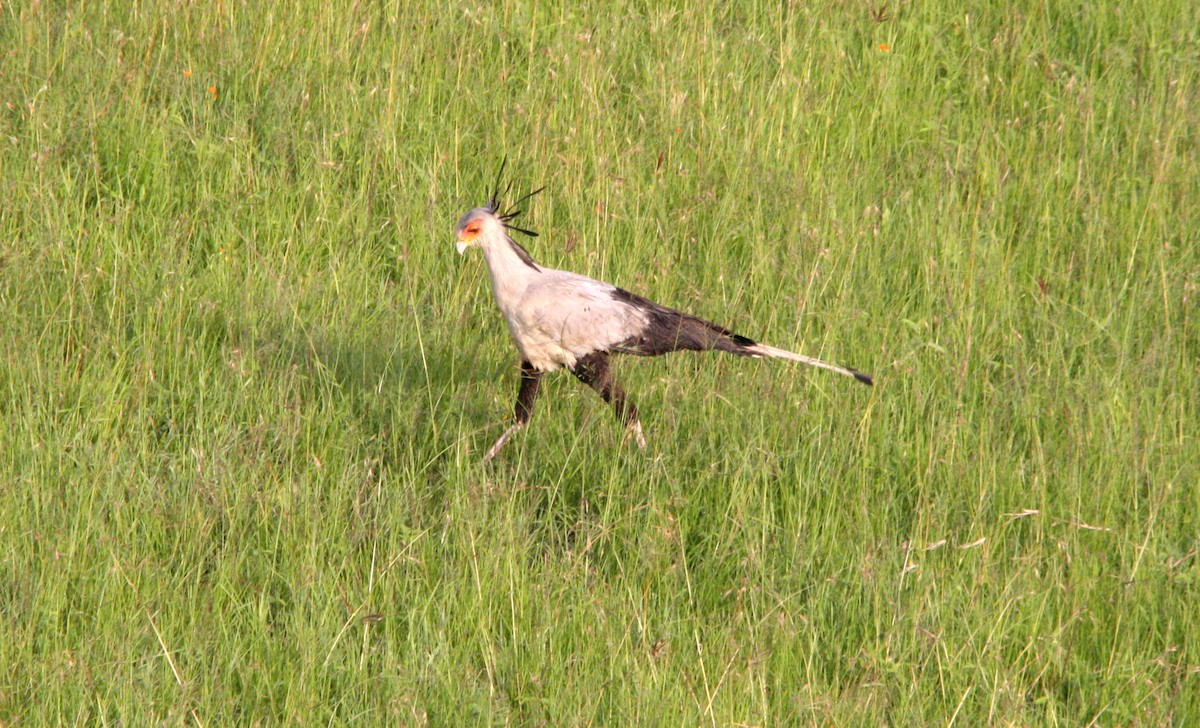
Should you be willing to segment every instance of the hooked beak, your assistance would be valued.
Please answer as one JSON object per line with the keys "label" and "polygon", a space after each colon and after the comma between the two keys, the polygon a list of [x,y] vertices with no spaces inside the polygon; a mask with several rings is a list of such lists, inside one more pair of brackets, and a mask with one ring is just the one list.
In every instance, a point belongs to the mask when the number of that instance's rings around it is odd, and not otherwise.
{"label": "hooked beak", "polygon": [[469,243],[464,242],[459,239],[456,244],[459,255],[463,255],[470,246]]}

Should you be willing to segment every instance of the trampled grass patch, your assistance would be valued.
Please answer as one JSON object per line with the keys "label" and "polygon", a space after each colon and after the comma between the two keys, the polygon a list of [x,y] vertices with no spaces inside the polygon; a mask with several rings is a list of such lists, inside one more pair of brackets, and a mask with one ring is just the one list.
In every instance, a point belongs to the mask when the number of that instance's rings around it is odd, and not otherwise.
{"label": "trampled grass patch", "polygon": [[[706,6],[489,4],[8,3],[0,16],[0,512],[0,723],[387,724],[1191,724],[1200,712],[1200,421],[1199,198],[1200,16],[1190,2],[1146,0],[1132,5],[1026,4],[963,11],[930,3]],[[600,400],[567,375],[549,376],[534,422],[488,467],[478,462],[511,413],[517,364],[479,257],[454,255],[452,224],[478,203],[503,156],[522,185],[547,185],[528,213],[535,259],[605,279],[764,341],[871,371],[873,391],[820,371],[716,355],[617,360],[617,372],[643,412],[650,448],[633,448]]]}

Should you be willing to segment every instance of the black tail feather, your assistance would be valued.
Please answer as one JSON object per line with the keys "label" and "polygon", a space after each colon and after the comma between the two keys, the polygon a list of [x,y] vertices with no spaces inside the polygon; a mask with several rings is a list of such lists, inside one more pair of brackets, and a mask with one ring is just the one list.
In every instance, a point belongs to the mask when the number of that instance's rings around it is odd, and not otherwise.
{"label": "black tail feather", "polygon": [[655,356],[681,350],[717,350],[740,356],[782,358],[833,371],[851,377],[868,386],[874,386],[871,376],[850,368],[836,365],[811,357],[759,343],[706,320],[665,307],[622,289],[615,289],[613,298],[638,309],[645,315],[646,325],[636,334],[612,347],[610,351],[644,356]]}
{"label": "black tail feather", "polygon": [[643,356],[656,356],[676,351],[685,350],[699,351],[716,350],[743,356],[755,355],[747,349],[757,342],[706,320],[665,307],[623,289],[616,289],[614,297],[643,311],[647,318],[647,326],[639,333],[614,347],[612,351]]}

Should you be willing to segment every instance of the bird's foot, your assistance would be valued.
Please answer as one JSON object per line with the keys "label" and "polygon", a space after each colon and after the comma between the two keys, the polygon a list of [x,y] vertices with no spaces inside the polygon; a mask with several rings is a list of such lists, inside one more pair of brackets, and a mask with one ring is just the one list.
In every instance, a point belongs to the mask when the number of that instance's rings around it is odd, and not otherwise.
{"label": "bird's foot", "polygon": [[487,463],[501,450],[511,436],[525,427],[523,423],[518,422],[509,427],[495,442],[485,455],[482,462]]}
{"label": "bird's foot", "polygon": [[628,432],[632,433],[639,448],[643,450],[646,448],[646,441],[640,421],[635,421],[627,427]]}

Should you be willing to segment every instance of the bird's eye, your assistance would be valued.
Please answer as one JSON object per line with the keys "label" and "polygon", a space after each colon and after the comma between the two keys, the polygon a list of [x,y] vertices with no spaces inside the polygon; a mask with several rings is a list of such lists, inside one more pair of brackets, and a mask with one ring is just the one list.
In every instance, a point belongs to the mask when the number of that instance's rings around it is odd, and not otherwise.
{"label": "bird's eye", "polygon": [[466,227],[465,232],[473,235],[479,233],[480,227],[478,223],[471,223]]}

